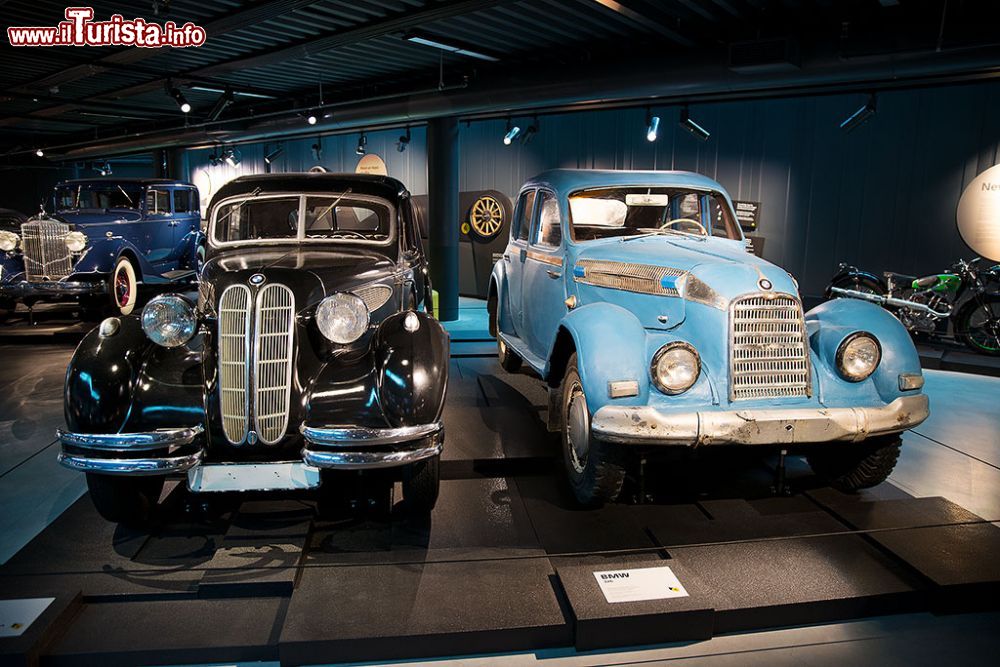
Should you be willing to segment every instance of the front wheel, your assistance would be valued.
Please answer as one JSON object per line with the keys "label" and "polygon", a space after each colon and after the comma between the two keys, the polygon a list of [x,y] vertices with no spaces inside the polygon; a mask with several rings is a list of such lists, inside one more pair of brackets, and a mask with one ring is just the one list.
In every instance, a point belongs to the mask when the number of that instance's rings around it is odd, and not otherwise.
{"label": "front wheel", "polygon": [[806,459],[813,471],[835,488],[847,492],[855,492],[861,489],[873,487],[886,480],[891,473],[899,457],[901,440],[898,435],[873,438],[861,443],[852,443],[824,445],[814,451],[807,454]]}
{"label": "front wheel", "polygon": [[434,509],[439,495],[440,481],[440,456],[435,456],[410,465],[404,470],[402,483],[403,499],[406,509],[413,514],[428,514]]}
{"label": "front wheel", "polygon": [[117,262],[111,276],[110,291],[112,311],[117,315],[128,315],[132,313],[137,302],[138,294],[138,282],[136,269],[130,260],[126,257],[120,257]]}
{"label": "front wheel", "polygon": [[978,353],[994,356],[1000,356],[1000,295],[990,294],[971,299],[963,305],[957,315],[955,324],[958,337],[967,347]]}
{"label": "front wheel", "polygon": [[163,476],[121,477],[87,473],[86,478],[89,494],[96,509],[103,518],[111,522],[135,526],[143,526],[149,522],[163,488],[164,480]]}
{"label": "front wheel", "polygon": [[577,356],[575,352],[569,359],[562,383],[562,444],[564,465],[569,483],[578,502],[582,505],[592,507],[615,501],[621,492],[626,472],[622,460],[621,449],[611,444],[595,439],[590,432],[591,418],[585,394],[577,367]]}

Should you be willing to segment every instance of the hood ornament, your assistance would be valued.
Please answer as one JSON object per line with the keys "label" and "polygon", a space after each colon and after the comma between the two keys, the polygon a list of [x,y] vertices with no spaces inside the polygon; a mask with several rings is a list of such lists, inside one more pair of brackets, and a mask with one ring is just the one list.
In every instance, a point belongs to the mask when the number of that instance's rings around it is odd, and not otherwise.
{"label": "hood ornament", "polygon": [[254,286],[258,286],[262,284],[266,281],[266,277],[260,273],[255,273],[248,280],[249,284]]}

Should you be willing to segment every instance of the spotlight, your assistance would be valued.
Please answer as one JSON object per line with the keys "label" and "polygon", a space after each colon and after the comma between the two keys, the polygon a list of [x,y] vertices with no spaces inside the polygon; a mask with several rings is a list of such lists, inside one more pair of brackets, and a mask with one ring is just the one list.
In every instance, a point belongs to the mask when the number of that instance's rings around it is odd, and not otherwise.
{"label": "spotlight", "polygon": [[707,141],[710,136],[710,132],[690,118],[688,108],[685,107],[682,109],[679,123],[681,127],[691,133],[696,138],[702,141]]}
{"label": "spotlight", "polygon": [[533,124],[527,127],[522,134],[520,141],[523,146],[529,143],[538,130],[537,125],[533,123]]}
{"label": "spotlight", "polygon": [[363,131],[359,136],[359,140],[355,151],[357,155],[361,156],[366,154],[367,139],[366,135]]}
{"label": "spotlight", "polygon": [[660,116],[647,116],[647,125],[646,138],[648,142],[654,142],[657,140],[658,130],[660,122]]}
{"label": "spotlight", "polygon": [[112,175],[112,168],[110,162],[106,161],[103,163],[99,163],[94,166],[95,171],[96,171],[102,176],[108,176]]}
{"label": "spotlight", "polygon": [[322,161],[322,149],[321,140],[317,138],[317,142],[311,146],[311,150],[314,160],[318,161]]}
{"label": "spotlight", "polygon": [[308,124],[311,125],[315,125],[318,121],[317,116],[313,114],[309,114],[306,118]]}
{"label": "spotlight", "polygon": [[208,115],[208,121],[216,121],[234,101],[233,91],[227,90],[222,93]]}
{"label": "spotlight", "polygon": [[238,166],[241,162],[241,155],[239,151],[234,149],[228,149],[223,153],[223,158],[230,166],[234,167]]}
{"label": "spotlight", "polygon": [[849,133],[864,123],[876,113],[877,107],[876,95],[872,93],[865,105],[861,107],[839,124],[840,129]]}
{"label": "spotlight", "polygon": [[284,148],[280,146],[265,155],[264,161],[267,165],[271,165],[283,152]]}
{"label": "spotlight", "polygon": [[182,112],[186,114],[191,111],[191,106],[179,89],[175,87],[170,87],[168,90],[168,94],[173,98]]}
{"label": "spotlight", "polygon": [[399,137],[397,143],[397,148],[398,152],[404,152],[411,140],[411,134],[410,129],[408,126],[406,129],[406,134]]}
{"label": "spotlight", "polygon": [[513,141],[521,132],[520,127],[511,124],[511,123],[508,119],[505,136],[503,138],[503,143],[506,145],[510,145]]}
{"label": "spotlight", "polygon": [[34,154],[38,157],[44,157],[44,152],[42,148],[37,148]]}

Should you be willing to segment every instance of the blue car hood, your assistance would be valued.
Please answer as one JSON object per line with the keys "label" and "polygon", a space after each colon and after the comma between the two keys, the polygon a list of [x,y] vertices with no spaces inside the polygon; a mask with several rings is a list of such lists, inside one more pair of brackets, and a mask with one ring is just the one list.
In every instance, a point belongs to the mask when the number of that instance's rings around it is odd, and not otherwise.
{"label": "blue car hood", "polygon": [[798,291],[793,279],[786,271],[746,251],[742,243],[715,238],[692,238],[676,235],[658,235],[628,240],[610,239],[585,243],[580,248],[577,259],[598,260],[668,267],[691,273],[728,301],[746,293],[762,291],[761,280],[770,281],[772,291],[797,295]]}

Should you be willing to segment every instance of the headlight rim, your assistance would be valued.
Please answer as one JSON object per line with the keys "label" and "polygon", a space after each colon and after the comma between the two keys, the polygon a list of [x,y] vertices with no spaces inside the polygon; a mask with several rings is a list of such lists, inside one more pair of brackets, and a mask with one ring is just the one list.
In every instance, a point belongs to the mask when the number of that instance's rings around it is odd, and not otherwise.
{"label": "headlight rim", "polygon": [[[844,380],[853,383],[859,383],[871,377],[880,366],[883,356],[883,350],[880,342],[876,336],[870,332],[862,330],[858,330],[853,332],[845,337],[838,346],[835,357],[835,365],[838,375]],[[862,337],[867,338],[874,342],[877,352],[877,358],[870,371],[862,377],[856,377],[848,374],[844,369],[843,362],[843,358],[849,344],[855,340]]]}
{"label": "headlight rim", "polygon": [[[168,293],[155,296],[146,303],[139,316],[140,323],[140,327],[145,335],[155,344],[168,349],[172,349],[184,346],[189,342],[197,335],[199,326],[199,320],[196,305],[183,295],[174,293]],[[151,335],[146,323],[146,314],[148,309],[156,303],[164,301],[170,299],[175,299],[179,301],[187,308],[191,315],[192,323],[190,334],[185,338],[171,345],[167,345],[160,339]]]}
{"label": "headlight rim", "polygon": [[[650,363],[649,372],[652,381],[659,391],[667,395],[674,396],[682,394],[690,390],[697,382],[701,375],[702,365],[700,355],[695,347],[691,344],[685,341],[678,340],[669,342],[661,346],[653,356]],[[673,350],[679,348],[684,349],[693,354],[695,361],[695,372],[693,380],[688,386],[681,389],[676,389],[667,387],[661,384],[656,368],[660,360],[664,355]]]}
{"label": "headlight rim", "polygon": [[[76,254],[82,253],[86,249],[90,239],[84,233],[77,230],[73,230],[66,233],[63,239],[64,243],[69,251],[70,252]],[[82,238],[84,243],[77,250],[70,246],[70,238],[76,239]]]}
{"label": "headlight rim", "polygon": [[[316,306],[314,311],[313,318],[316,323],[316,327],[320,334],[327,341],[335,345],[348,346],[353,344],[362,338],[369,329],[371,325],[371,312],[363,298],[349,290],[336,292],[322,299]],[[324,304],[337,298],[346,296],[352,298],[358,302],[361,306],[365,315],[365,324],[360,330],[357,336],[349,340],[345,339],[336,339],[329,336],[320,323],[320,311]]]}
{"label": "headlight rim", "polygon": [[13,252],[17,250],[21,243],[21,238],[18,233],[7,230],[0,230],[0,238],[13,238],[13,245],[9,248],[0,247],[0,252]]}

